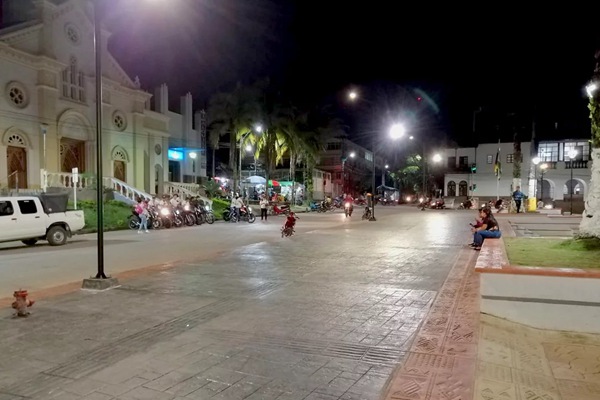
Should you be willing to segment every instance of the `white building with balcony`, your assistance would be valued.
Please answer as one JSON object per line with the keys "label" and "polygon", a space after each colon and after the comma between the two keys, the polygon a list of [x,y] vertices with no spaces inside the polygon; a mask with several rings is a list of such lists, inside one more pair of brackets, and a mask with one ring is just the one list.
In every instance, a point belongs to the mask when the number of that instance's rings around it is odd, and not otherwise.
{"label": "white building with balcony", "polygon": [[[521,166],[521,189],[526,195],[547,201],[552,200],[568,200],[571,195],[580,200],[585,197],[591,176],[591,165],[589,140],[582,140],[540,141],[532,157],[531,142],[521,142],[522,161]],[[470,196],[487,198],[508,197],[515,190],[513,176],[515,165],[515,150],[514,143],[485,143],[471,148],[447,148],[442,153],[445,160],[444,195],[450,197],[463,197]],[[496,175],[495,167],[497,153],[501,166],[500,180]],[[572,149],[577,153],[572,161],[568,155]],[[536,158],[540,158],[536,166],[533,162]]]}

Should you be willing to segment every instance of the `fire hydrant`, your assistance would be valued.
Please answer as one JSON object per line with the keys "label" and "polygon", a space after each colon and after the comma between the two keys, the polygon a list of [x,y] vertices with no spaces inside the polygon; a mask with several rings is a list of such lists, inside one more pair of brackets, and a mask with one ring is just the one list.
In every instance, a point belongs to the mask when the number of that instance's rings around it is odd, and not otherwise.
{"label": "fire hydrant", "polygon": [[30,313],[28,310],[29,307],[32,307],[35,301],[28,299],[28,291],[20,289],[14,292],[13,296],[14,296],[15,300],[12,304],[12,308],[16,310],[16,316],[21,317],[27,317]]}

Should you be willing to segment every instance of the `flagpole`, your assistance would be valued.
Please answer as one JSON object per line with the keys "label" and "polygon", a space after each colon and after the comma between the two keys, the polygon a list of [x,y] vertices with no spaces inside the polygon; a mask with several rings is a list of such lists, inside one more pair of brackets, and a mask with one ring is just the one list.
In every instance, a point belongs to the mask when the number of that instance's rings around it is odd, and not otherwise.
{"label": "flagpole", "polygon": [[497,183],[497,200],[499,200],[499,185],[500,181],[498,178]]}
{"label": "flagpole", "polygon": [[496,156],[495,165],[495,171],[497,179],[497,200],[499,200],[499,185],[501,177],[502,170],[501,165],[501,153],[500,155],[501,148],[501,140],[499,137],[498,142],[498,148]]}

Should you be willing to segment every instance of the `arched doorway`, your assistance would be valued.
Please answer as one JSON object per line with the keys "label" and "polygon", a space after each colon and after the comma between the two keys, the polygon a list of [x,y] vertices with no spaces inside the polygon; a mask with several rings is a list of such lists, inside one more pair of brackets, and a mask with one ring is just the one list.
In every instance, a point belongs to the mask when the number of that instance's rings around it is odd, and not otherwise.
{"label": "arched doorway", "polygon": [[455,197],[456,195],[456,184],[454,181],[450,181],[447,185],[447,196],[451,197]]}
{"label": "arched doorway", "polygon": [[127,164],[129,160],[127,152],[121,146],[117,146],[112,149],[111,158],[113,162],[113,176],[114,178],[127,183]]}
{"label": "arched doorway", "polygon": [[81,172],[85,171],[85,142],[68,138],[61,138],[60,143],[61,171],[71,173],[73,168],[77,168]]}
{"label": "arched doorway", "polygon": [[[540,180],[540,187],[538,188],[538,198],[542,200],[543,201],[553,200],[554,198],[554,189],[555,185],[553,181],[545,179],[544,180]],[[540,193],[541,195],[540,197],[539,195]]]}
{"label": "arched doorway", "polygon": [[467,186],[467,182],[465,181],[460,181],[459,184],[459,196],[468,196]]}
{"label": "arched doorway", "polygon": [[25,134],[15,129],[10,128],[5,134],[3,142],[7,147],[7,163],[8,187],[11,189],[18,189],[27,188],[28,186],[27,150],[28,144]]}
{"label": "arched doorway", "polygon": [[577,196],[583,196],[585,193],[585,189],[584,182],[583,182],[578,179],[571,179],[573,180],[568,180],[565,184],[563,188],[563,194],[568,196],[572,195]]}
{"label": "arched doorway", "polygon": [[78,168],[80,173],[93,170],[94,154],[94,137],[90,122],[81,114],[73,110],[66,110],[59,118],[58,122],[60,163],[59,167],[61,171],[70,173],[73,168]]}

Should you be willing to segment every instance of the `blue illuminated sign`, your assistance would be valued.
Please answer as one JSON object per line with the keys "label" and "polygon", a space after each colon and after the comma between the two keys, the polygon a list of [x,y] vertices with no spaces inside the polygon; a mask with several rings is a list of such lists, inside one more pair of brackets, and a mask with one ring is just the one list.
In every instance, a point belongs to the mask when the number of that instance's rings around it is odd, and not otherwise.
{"label": "blue illuminated sign", "polygon": [[168,150],[168,158],[174,160],[183,160],[183,152],[178,151],[174,150]]}

